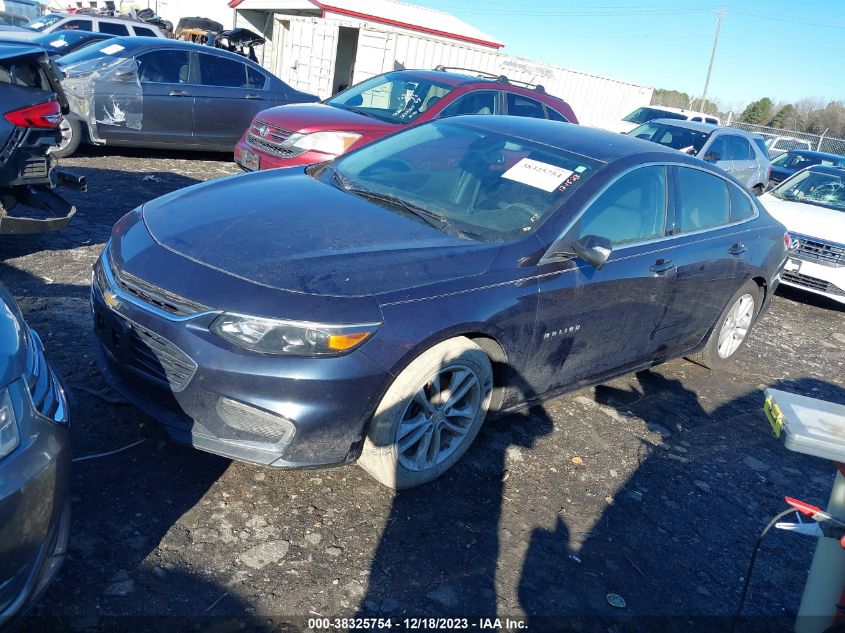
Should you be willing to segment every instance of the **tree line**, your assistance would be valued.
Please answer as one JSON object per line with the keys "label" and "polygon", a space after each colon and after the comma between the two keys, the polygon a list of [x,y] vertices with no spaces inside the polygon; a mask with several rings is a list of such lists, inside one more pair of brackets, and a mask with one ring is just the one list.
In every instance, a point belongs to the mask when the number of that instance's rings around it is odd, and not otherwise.
{"label": "tree line", "polygon": [[741,122],[815,134],[825,133],[828,137],[845,138],[845,101],[831,101],[826,104],[822,101],[814,99],[804,99],[794,103],[776,102],[766,96],[748,104],[738,113],[740,106],[733,108],[717,100],[700,100],[680,91],[664,89],[656,89],[653,94],[651,104],[692,109],[718,115],[724,122],[732,112],[733,119]]}

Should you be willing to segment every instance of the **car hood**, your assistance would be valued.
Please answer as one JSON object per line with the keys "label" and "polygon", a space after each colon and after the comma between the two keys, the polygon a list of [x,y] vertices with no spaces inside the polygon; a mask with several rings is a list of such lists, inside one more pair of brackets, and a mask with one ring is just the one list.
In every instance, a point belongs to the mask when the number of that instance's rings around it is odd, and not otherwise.
{"label": "car hood", "polygon": [[788,231],[808,236],[822,239],[826,241],[832,239],[838,243],[845,242],[845,212],[810,204],[779,199],[768,193],[760,197],[760,201],[771,215],[786,227]]}
{"label": "car hood", "polygon": [[20,377],[25,369],[26,360],[25,356],[26,344],[26,326],[17,306],[9,292],[0,284],[0,387],[4,387]]}
{"label": "car hood", "polygon": [[257,114],[256,119],[283,129],[298,132],[331,131],[346,131],[368,133],[386,133],[400,129],[400,126],[383,121],[348,110],[320,103],[305,103],[301,104],[289,104],[268,109]]}
{"label": "car hood", "polygon": [[309,294],[353,297],[376,295],[484,273],[498,252],[498,245],[462,239],[442,232],[402,213],[373,203],[311,178],[300,167],[246,174],[196,185],[147,203],[142,212],[147,229],[158,244],[200,264],[267,287]]}

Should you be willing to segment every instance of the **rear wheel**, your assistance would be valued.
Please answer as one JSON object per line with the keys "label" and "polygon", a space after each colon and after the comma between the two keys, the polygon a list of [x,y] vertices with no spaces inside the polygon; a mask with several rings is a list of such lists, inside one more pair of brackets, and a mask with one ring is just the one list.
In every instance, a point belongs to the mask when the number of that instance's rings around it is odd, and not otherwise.
{"label": "rear wheel", "polygon": [[754,195],[759,197],[760,196],[766,191],[766,186],[763,184],[757,184],[757,185],[753,187],[752,191]]}
{"label": "rear wheel", "polygon": [[62,158],[73,155],[80,145],[82,136],[80,123],[77,119],[70,117],[63,117],[60,127],[61,139],[58,145],[51,148],[50,153],[57,158]]}
{"label": "rear wheel", "polygon": [[438,344],[423,353],[399,374],[381,401],[370,427],[358,464],[383,485],[396,489],[409,488],[429,482],[442,474],[457,462],[474,440],[487,414],[493,383],[492,367],[489,358],[478,346],[463,336]]}
{"label": "rear wheel", "polygon": [[704,347],[694,355],[687,357],[692,361],[712,369],[725,366],[746,343],[762,304],[762,292],[758,285],[750,279],[735,293],[720,316]]}

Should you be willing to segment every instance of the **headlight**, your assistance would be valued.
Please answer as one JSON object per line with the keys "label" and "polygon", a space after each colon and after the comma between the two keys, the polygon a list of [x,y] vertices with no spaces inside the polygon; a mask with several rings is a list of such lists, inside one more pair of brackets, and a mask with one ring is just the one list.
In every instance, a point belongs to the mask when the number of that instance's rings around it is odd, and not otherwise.
{"label": "headlight", "polygon": [[16,418],[9,393],[7,389],[3,389],[0,395],[0,458],[4,457],[16,449],[19,444],[19,437]]}
{"label": "headlight", "polygon": [[333,155],[338,155],[342,154],[362,136],[354,133],[330,131],[325,132],[318,132],[306,134],[298,133],[293,134],[286,139],[281,146],[286,149],[297,149],[303,152],[311,150]]}
{"label": "headlight", "polygon": [[376,323],[348,325],[337,325],[287,321],[224,313],[211,324],[211,331],[232,343],[250,350],[263,353],[304,356],[337,355],[350,351],[364,343],[378,328],[380,324]]}

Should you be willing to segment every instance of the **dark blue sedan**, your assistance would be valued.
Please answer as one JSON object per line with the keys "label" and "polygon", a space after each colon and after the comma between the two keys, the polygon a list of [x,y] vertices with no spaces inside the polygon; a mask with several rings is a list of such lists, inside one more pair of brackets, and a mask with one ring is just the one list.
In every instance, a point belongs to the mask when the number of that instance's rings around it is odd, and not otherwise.
{"label": "dark blue sedan", "polygon": [[769,177],[769,187],[775,186],[793,174],[807,167],[815,165],[821,165],[839,167],[845,167],[845,156],[809,150],[791,150],[771,160],[771,169]]}
{"label": "dark blue sedan", "polygon": [[329,163],[243,175],[197,185],[151,202],[120,219],[94,272],[92,303],[102,369],[113,387],[164,424],[175,439],[208,451],[281,468],[356,462],[385,485],[400,488],[428,482],[453,465],[467,449],[488,416],[686,354],[713,368],[725,364],[742,346],[773,295],[787,253],[785,229],[729,175],[698,160],[648,142],[581,126],[513,117],[482,116],[444,119],[402,131]]}

